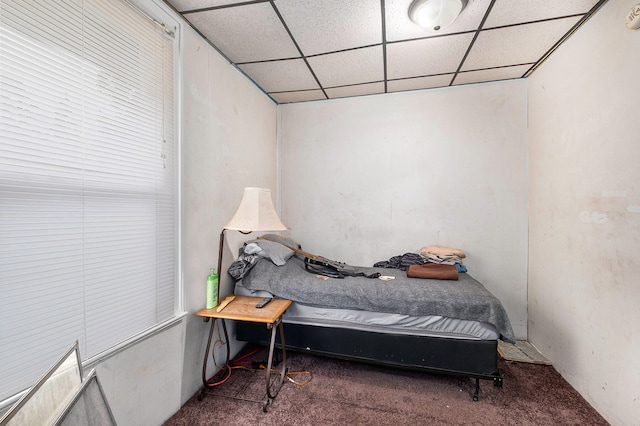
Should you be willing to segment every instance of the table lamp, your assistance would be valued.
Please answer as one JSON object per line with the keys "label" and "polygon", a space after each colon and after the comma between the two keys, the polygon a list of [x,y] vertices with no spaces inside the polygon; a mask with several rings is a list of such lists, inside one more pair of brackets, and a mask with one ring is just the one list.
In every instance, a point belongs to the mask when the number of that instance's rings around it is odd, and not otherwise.
{"label": "table lamp", "polygon": [[[245,187],[241,201],[236,211],[230,220],[223,228],[220,235],[218,262],[218,268],[219,280],[222,280],[222,263],[225,233],[226,230],[235,230],[245,234],[257,231],[283,231],[287,229],[285,225],[281,222],[276,211],[271,197],[271,193],[269,189],[250,187]],[[228,362],[222,367],[226,369],[226,375],[216,383],[210,383],[206,376],[208,354],[211,344],[215,321],[211,325],[202,371],[202,378],[205,388],[218,385],[226,381],[232,372]],[[229,341],[225,323],[222,321],[225,337],[225,342]],[[227,343],[227,361],[230,359],[230,345]],[[204,317],[205,323],[210,318]]]}
{"label": "table lamp", "polygon": [[218,263],[218,274],[222,277],[221,269],[222,265],[222,257],[224,242],[224,235],[226,230],[236,230],[246,234],[257,231],[283,231],[287,229],[280,219],[275,209],[271,196],[271,192],[269,189],[252,187],[245,187],[242,199],[236,211],[230,220],[223,228],[220,235],[220,239]]}

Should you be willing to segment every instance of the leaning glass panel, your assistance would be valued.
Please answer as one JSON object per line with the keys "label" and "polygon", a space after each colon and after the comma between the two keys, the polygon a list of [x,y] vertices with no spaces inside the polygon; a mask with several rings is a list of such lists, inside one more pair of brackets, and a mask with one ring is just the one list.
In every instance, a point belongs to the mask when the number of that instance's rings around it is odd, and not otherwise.
{"label": "leaning glass panel", "polygon": [[55,422],[54,425],[59,426],[115,426],[116,423],[94,369],[86,377],[83,385],[69,405]]}
{"label": "leaning glass panel", "polygon": [[0,420],[0,425],[4,426],[41,425],[49,425],[69,403],[82,385],[82,373],[77,340],[72,347],[39,379],[33,387],[14,404]]}

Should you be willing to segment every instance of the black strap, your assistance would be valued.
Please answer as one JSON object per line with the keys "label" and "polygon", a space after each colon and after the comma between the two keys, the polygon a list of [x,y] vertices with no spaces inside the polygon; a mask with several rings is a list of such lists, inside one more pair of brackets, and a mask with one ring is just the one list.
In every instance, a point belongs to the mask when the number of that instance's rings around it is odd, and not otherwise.
{"label": "black strap", "polygon": [[318,274],[326,276],[333,278],[343,279],[345,276],[337,271],[337,270],[328,266],[323,265],[312,262],[315,262],[306,256],[304,260],[305,266],[305,270],[311,273]]}

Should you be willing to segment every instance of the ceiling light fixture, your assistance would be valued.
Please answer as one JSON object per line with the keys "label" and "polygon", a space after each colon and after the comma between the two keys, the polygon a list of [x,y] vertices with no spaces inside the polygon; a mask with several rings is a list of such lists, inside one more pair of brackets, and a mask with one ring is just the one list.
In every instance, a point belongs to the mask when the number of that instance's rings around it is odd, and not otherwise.
{"label": "ceiling light fixture", "polygon": [[409,9],[409,16],[411,20],[419,26],[426,30],[438,31],[445,28],[454,22],[467,3],[467,0],[414,0]]}

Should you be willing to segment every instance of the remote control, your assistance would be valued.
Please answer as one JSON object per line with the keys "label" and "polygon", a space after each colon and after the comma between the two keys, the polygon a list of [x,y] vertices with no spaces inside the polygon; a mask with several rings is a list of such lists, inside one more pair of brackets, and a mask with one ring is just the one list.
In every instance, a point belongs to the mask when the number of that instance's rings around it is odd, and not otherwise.
{"label": "remote control", "polygon": [[261,301],[257,303],[255,307],[258,308],[262,308],[270,302],[273,299],[268,297],[261,300]]}

